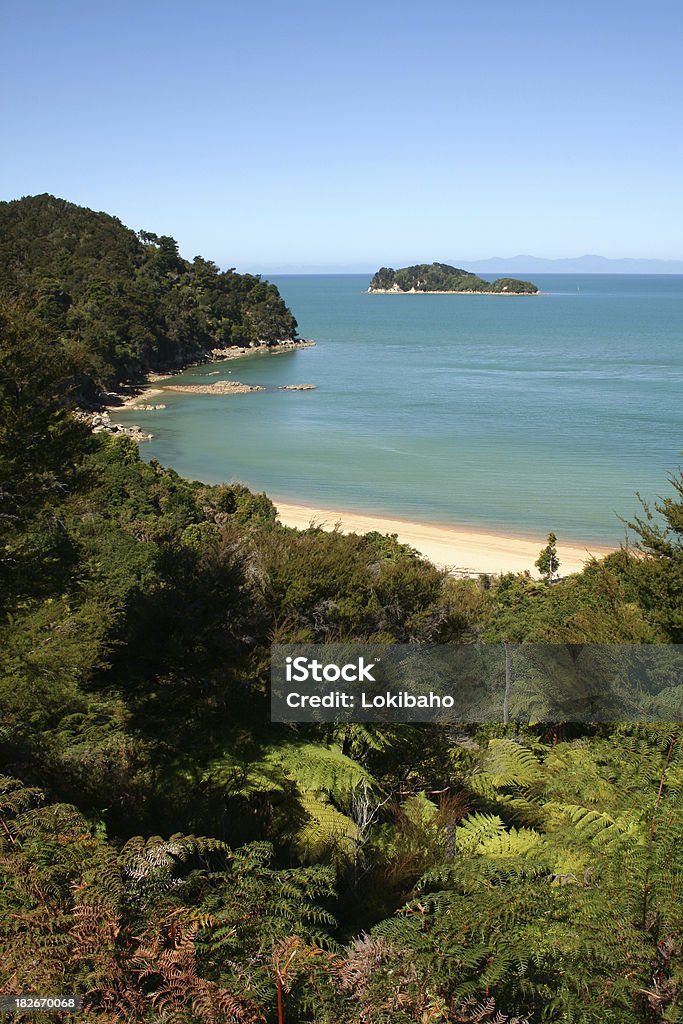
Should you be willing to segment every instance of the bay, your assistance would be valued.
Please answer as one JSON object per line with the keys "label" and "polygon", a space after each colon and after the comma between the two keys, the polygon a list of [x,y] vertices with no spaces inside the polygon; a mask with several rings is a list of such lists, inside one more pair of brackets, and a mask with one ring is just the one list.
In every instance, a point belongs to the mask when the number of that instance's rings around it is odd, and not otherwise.
{"label": "bay", "polygon": [[289,502],[430,522],[488,528],[521,535],[543,535],[552,530],[565,539],[617,544],[624,536],[624,522],[640,510],[635,491],[650,499],[669,492],[668,476],[677,470],[683,445],[683,276],[536,275],[540,296],[430,295],[368,295],[368,275],[271,276],[299,322],[300,335],[317,340],[317,347],[274,356],[258,356],[185,370],[173,383],[206,383],[227,379],[271,386],[307,382],[318,385],[314,392],[271,391],[229,396],[165,392],[166,409],[150,412],[131,409],[117,415],[122,422],[137,423],[156,436],[140,448],[145,459],[155,458],[187,477],[212,482],[237,480]]}

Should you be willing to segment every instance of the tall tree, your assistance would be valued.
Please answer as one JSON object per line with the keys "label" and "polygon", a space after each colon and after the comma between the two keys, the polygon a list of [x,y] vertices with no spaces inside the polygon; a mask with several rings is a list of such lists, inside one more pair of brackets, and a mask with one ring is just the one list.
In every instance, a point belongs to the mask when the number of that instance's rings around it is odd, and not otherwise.
{"label": "tall tree", "polygon": [[551,583],[559,568],[560,564],[557,552],[556,542],[557,540],[555,533],[551,532],[548,535],[548,543],[541,551],[535,565],[547,583]]}

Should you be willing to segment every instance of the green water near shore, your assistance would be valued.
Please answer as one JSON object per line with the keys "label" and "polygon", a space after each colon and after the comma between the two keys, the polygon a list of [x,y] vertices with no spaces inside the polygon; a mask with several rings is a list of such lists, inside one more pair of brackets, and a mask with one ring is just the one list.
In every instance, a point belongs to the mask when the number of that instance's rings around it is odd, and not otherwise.
{"label": "green water near shore", "polygon": [[272,277],[299,321],[300,335],[317,339],[317,347],[274,356],[257,356],[186,370],[174,383],[210,383],[224,378],[271,386],[312,381],[318,389],[306,392],[260,392],[231,396],[164,393],[165,410],[146,412],[133,409],[117,415],[122,422],[138,423],[156,437],[140,449],[185,476],[212,482],[236,480],[290,501],[426,521],[476,526],[537,535],[553,530],[564,539],[617,543],[625,534],[620,518],[638,513],[637,489],[648,499],[668,492],[667,477],[679,467],[683,436],[683,278],[678,276],[609,276],[537,275],[541,296],[431,295],[368,295],[366,275]]}

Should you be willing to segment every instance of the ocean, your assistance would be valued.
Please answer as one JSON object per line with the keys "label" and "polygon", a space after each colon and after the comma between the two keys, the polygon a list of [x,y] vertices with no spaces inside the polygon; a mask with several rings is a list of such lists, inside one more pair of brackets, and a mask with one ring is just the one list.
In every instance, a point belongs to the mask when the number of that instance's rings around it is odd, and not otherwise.
{"label": "ocean", "polygon": [[274,356],[259,356],[188,369],[172,383],[208,383],[223,379],[275,386],[314,382],[317,390],[259,392],[229,396],[165,393],[166,409],[147,413],[134,409],[116,415],[122,422],[137,423],[156,436],[140,448],[145,459],[155,458],[187,477],[208,482],[239,481],[288,502],[534,536],[555,532],[561,539],[617,544],[625,535],[624,521],[641,511],[636,492],[651,501],[672,491],[667,478],[680,467],[683,444],[683,276],[534,275],[540,296],[430,295],[369,295],[369,275],[271,276],[299,322],[300,336],[317,340],[317,347]]}

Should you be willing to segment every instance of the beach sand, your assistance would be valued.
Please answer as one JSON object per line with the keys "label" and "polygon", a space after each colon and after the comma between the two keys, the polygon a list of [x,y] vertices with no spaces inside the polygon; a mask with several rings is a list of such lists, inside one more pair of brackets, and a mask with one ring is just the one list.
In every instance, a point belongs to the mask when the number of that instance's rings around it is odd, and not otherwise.
{"label": "beach sand", "polygon": [[146,385],[141,385],[132,389],[128,392],[122,390],[117,397],[117,403],[105,405],[105,409],[109,412],[115,412],[120,411],[126,408],[133,408],[139,405],[149,403],[154,404],[154,400],[164,393],[162,389],[150,387]]}
{"label": "beach sand", "polygon": [[[494,574],[529,571],[534,576],[539,576],[534,564],[548,537],[529,538],[463,527],[424,523],[354,512],[342,512],[279,501],[273,498],[278,510],[280,521],[287,526],[305,529],[312,523],[331,530],[338,524],[342,532],[362,534],[373,531],[398,535],[399,541],[413,547],[437,565],[462,575],[473,576],[485,573]],[[580,571],[591,556],[600,558],[615,549],[598,544],[565,543],[559,536],[557,546],[561,576]]]}

